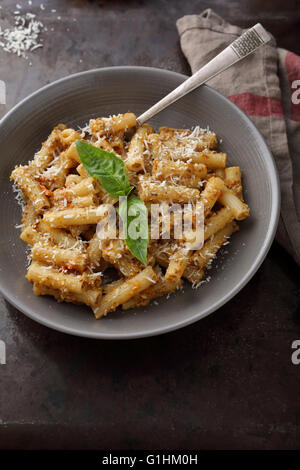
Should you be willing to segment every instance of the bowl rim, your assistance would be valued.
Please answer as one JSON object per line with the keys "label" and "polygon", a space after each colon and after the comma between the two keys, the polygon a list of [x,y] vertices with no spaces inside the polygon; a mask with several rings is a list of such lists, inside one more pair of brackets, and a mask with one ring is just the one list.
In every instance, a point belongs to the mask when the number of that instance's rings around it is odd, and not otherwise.
{"label": "bowl rim", "polygon": [[[266,234],[255,261],[250,269],[244,274],[236,285],[220,300],[216,301],[203,311],[199,318],[199,312],[194,313],[190,318],[177,321],[168,326],[152,329],[142,333],[115,333],[80,331],[76,328],[69,327],[60,325],[56,322],[35,313],[14,296],[7,292],[0,282],[0,292],[7,301],[20,311],[33,320],[45,326],[60,332],[76,336],[96,339],[119,340],[134,339],[155,336],[167,333],[184,327],[190,325],[214,312],[220,308],[230,300],[247,284],[257,271],[266,257],[275,236],[280,214],[280,186],[279,177],[274,158],[268,146],[260,132],[246,114],[236,105],[230,100],[218,91],[205,84],[203,86],[208,88],[226,102],[233,111],[240,115],[242,119],[247,121],[248,126],[257,134],[259,146],[264,147],[264,154],[268,162],[271,185],[272,202],[270,220]],[[181,79],[185,79],[189,78],[187,75],[165,69],[155,67],[139,66],[112,66],[86,70],[65,76],[42,87],[27,96],[14,106],[4,115],[0,121],[0,129],[8,123],[15,113],[34,98],[48,90],[57,86],[61,83],[84,76],[106,72],[116,72],[124,70],[133,71],[147,71],[165,75],[171,75]]]}

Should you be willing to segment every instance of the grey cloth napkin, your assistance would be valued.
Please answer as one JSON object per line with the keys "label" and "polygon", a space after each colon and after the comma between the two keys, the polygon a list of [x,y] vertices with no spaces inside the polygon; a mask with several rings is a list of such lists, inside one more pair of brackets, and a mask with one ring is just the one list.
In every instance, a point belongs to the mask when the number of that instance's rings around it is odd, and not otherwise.
{"label": "grey cloth napkin", "polygon": [[[300,80],[300,57],[293,53],[276,47],[276,40],[272,37],[271,41],[266,45],[247,58],[247,68],[242,61],[212,79],[207,83],[222,93],[238,105],[249,117],[262,133],[272,152],[276,162],[280,179],[282,201],[280,219],[276,239],[294,258],[300,266],[300,108],[300,94],[297,90],[296,79]],[[228,23],[209,8],[201,14],[184,16],[177,21],[177,27],[180,37],[181,48],[194,73],[231,43],[234,39],[245,31],[239,27]]]}

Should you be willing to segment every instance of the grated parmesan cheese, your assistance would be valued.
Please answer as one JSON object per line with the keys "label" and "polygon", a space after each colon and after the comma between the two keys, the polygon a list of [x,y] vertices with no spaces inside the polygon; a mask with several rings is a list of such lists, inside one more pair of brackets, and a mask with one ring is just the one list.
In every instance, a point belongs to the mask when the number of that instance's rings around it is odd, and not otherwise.
{"label": "grated parmesan cheese", "polygon": [[39,38],[40,34],[43,30],[44,26],[43,23],[35,19],[36,15],[29,13],[21,15],[19,11],[15,11],[14,26],[10,28],[2,29],[0,26],[0,47],[5,51],[9,53],[13,53],[25,59],[29,59],[27,53],[35,50],[43,46]]}

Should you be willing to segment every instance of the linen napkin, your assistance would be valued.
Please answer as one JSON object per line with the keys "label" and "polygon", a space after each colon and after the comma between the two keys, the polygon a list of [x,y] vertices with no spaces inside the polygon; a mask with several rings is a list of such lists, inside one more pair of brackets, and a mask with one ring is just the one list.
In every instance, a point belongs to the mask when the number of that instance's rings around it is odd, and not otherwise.
{"label": "linen napkin", "polygon": [[[281,212],[276,239],[293,257],[300,266],[300,85],[300,57],[288,51],[276,47],[276,40],[272,37],[271,41],[265,46],[260,48],[246,59],[247,65],[242,61],[210,80],[208,84],[219,91],[230,99],[245,112],[261,132],[274,156],[279,173],[281,190]],[[209,8],[201,14],[184,16],[177,21],[177,27],[180,37],[181,48],[194,73],[220,52],[245,31],[239,27],[228,23]]]}

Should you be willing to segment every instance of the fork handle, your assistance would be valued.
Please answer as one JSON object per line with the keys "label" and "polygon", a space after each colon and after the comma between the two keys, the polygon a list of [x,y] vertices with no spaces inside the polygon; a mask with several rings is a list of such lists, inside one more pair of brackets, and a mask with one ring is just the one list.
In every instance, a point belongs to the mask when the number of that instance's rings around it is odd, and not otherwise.
{"label": "fork handle", "polygon": [[179,86],[137,118],[138,125],[141,125],[149,120],[164,109],[201,85],[210,79],[245,57],[249,55],[261,46],[270,40],[270,36],[260,23],[259,23],[254,26],[245,32],[214,58]]}

